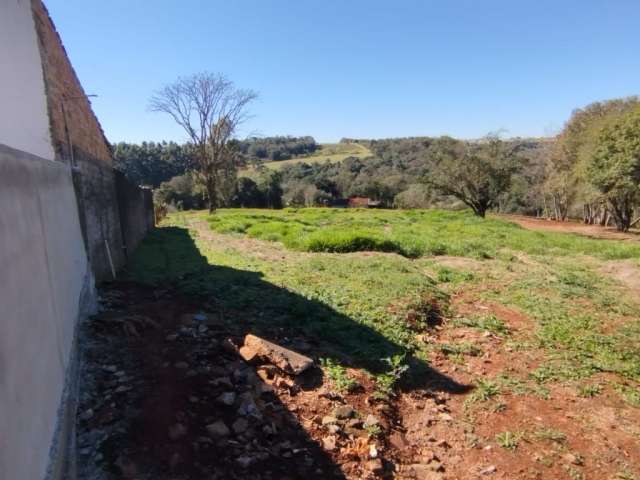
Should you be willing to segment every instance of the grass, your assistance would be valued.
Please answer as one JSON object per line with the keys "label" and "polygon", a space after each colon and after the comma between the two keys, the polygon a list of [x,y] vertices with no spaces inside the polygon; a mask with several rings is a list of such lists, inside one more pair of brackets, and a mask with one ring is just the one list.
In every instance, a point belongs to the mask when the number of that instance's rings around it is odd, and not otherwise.
{"label": "grass", "polygon": [[[562,257],[569,255],[588,255],[604,259],[640,258],[640,245],[628,242],[592,239],[571,234],[529,231],[507,221],[491,218],[481,219],[466,211],[460,212],[433,210],[409,210],[405,211],[352,209],[307,208],[309,209],[259,210],[246,209],[220,210],[209,218],[211,229],[223,233],[238,233],[265,240],[282,242],[288,249],[313,252],[347,252],[369,250],[398,253],[408,258],[435,255],[449,255],[484,259],[495,258],[506,250],[535,255]],[[584,272],[577,270],[554,280],[569,294],[585,290],[590,280]],[[441,277],[445,282],[451,274],[443,271]]]}
{"label": "grass", "polygon": [[508,450],[516,450],[519,444],[523,437],[522,432],[515,432],[505,431],[497,434],[495,438],[498,445]]}
{"label": "grass", "polygon": [[477,383],[473,392],[467,397],[466,402],[466,406],[479,402],[485,402],[500,394],[501,390],[499,384],[493,381],[489,380],[480,379]]}
{"label": "grass", "polygon": [[343,161],[347,158],[352,157],[363,159],[373,155],[366,146],[356,143],[336,143],[334,144],[322,144],[320,149],[309,155],[293,158],[288,160],[264,162],[263,165],[271,169],[280,169],[285,166],[300,163],[317,163],[324,162],[335,163]]}
{"label": "grass", "polygon": [[459,318],[454,320],[453,324],[460,326],[465,326],[474,328],[501,336],[505,336],[509,334],[509,330],[505,323],[494,315],[488,315],[477,318]]}
{"label": "grass", "polygon": [[559,430],[548,427],[539,429],[533,432],[533,437],[539,440],[564,444],[567,439],[565,434]]}
{"label": "grass", "polygon": [[320,361],[323,369],[339,393],[350,393],[356,390],[359,386],[358,382],[348,376],[347,369],[329,358],[325,358]]}
{"label": "grass", "polygon": [[598,384],[589,384],[585,385],[580,385],[578,388],[578,396],[585,398],[592,398],[598,396],[602,391],[602,386]]}
{"label": "grass", "polygon": [[344,257],[338,254],[309,255],[288,255],[285,262],[281,253],[268,257],[260,251],[253,252],[244,246],[227,243],[213,244],[195,230],[188,230],[181,226],[205,217],[199,214],[170,216],[165,227],[151,232],[132,258],[126,276],[141,283],[156,286],[172,284],[185,293],[201,297],[233,318],[240,318],[258,332],[282,329],[319,340],[327,351],[326,373],[342,388],[352,388],[341,365],[346,361],[355,367],[365,369],[374,377],[379,397],[391,397],[396,385],[405,373],[412,373],[406,378],[424,378],[421,374],[427,366],[425,348],[416,338],[416,328],[423,328],[436,310],[446,310],[447,296],[440,292],[435,282],[423,273],[422,268],[401,256],[367,257]]}
{"label": "grass", "polygon": [[[129,272],[130,277],[147,284],[175,283],[186,292],[208,297],[211,302],[256,324],[267,323],[272,327],[290,329],[320,340],[335,350],[327,354],[326,374],[341,388],[351,388],[343,364],[366,369],[375,378],[377,398],[391,398],[401,380],[416,376],[415,361],[424,366],[437,349],[457,361],[483,352],[476,344],[466,342],[425,344],[417,335],[439,324],[441,316],[449,317],[449,298],[462,292],[473,290],[479,299],[505,305],[524,314],[530,325],[510,325],[490,312],[466,315],[443,324],[444,328],[467,327],[489,332],[505,345],[517,346],[518,355],[536,351],[539,367],[516,378],[506,376],[482,381],[471,395],[474,401],[481,401],[494,390],[549,398],[549,382],[575,381],[578,394],[589,398],[599,393],[588,380],[594,373],[607,372],[620,376],[626,383],[617,389],[630,405],[640,405],[640,350],[640,324],[629,320],[640,315],[640,305],[598,270],[609,259],[640,259],[640,244],[629,241],[599,240],[553,232],[533,232],[497,218],[479,219],[467,212],[437,211],[402,211],[310,208],[280,210],[219,210],[213,217],[204,212],[177,213],[168,217],[167,226],[152,233],[134,255]],[[432,259],[437,254],[481,259],[482,269],[473,273],[440,266]],[[386,254],[347,254],[364,250],[382,251]],[[246,237],[268,241],[253,242]]]}

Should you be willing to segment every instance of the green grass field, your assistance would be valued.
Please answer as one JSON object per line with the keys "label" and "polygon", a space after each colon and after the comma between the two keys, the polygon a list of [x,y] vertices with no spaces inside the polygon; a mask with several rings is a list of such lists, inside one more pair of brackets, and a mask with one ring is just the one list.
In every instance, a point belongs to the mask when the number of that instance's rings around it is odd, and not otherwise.
{"label": "green grass field", "polygon": [[[607,372],[618,376],[613,385],[632,402],[639,395],[636,382],[640,381],[640,306],[635,293],[600,272],[603,265],[623,258],[640,268],[640,243],[591,239],[577,235],[529,231],[501,219],[480,219],[467,212],[316,209],[221,210],[211,216],[204,212],[173,213],[163,227],[150,235],[133,259],[130,276],[145,283],[177,282],[187,293],[212,297],[247,321],[297,331],[322,343],[333,376],[343,364],[364,369],[375,377],[382,395],[389,395],[406,362],[410,377],[418,377],[436,353],[460,360],[483,353],[478,346],[464,342],[436,344],[422,342],[422,334],[431,330],[433,320],[440,316],[449,320],[447,329],[472,328],[502,337],[510,350],[542,357],[538,367],[503,387],[543,391],[550,382],[586,382],[597,373]],[[452,298],[462,293],[519,311],[532,325],[515,336],[514,327],[486,310],[459,316]]]}
{"label": "green grass field", "polygon": [[605,242],[576,235],[528,231],[510,222],[497,219],[482,219],[465,212],[456,212],[436,210],[411,210],[407,211],[351,209],[308,208],[304,209],[264,210],[222,210],[208,219],[212,229],[222,233],[239,233],[263,240],[282,242],[289,249],[316,252],[334,252],[373,251],[394,252],[409,258],[415,258],[427,255],[449,255],[487,259],[515,252],[561,256],[581,254],[607,259],[640,258],[640,243]]}
{"label": "green grass field", "polygon": [[287,160],[265,162],[263,165],[271,169],[279,169],[285,166],[300,163],[317,163],[324,162],[335,163],[340,162],[350,157],[354,157],[362,159],[372,155],[368,148],[360,144],[354,143],[336,143],[334,144],[323,144],[321,149],[308,156],[298,157]]}

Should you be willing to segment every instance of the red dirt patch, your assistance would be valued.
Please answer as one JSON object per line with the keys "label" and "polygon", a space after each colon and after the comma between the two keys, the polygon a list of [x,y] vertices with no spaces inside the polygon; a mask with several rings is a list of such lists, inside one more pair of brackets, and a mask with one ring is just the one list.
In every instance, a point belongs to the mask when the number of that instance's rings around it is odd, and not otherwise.
{"label": "red dirt patch", "polygon": [[625,233],[617,231],[614,227],[604,227],[597,225],[589,225],[571,221],[563,222],[517,215],[500,215],[497,217],[512,221],[525,228],[532,230],[548,231],[566,233],[573,233],[593,238],[620,240],[631,240],[640,241],[640,231],[634,230]]}

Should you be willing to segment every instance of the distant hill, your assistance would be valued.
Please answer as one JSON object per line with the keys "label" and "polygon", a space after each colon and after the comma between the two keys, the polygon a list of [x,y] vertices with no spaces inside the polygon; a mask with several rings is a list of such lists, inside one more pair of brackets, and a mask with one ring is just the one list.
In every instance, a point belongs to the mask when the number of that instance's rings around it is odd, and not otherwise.
{"label": "distant hill", "polygon": [[372,152],[363,144],[347,142],[318,144],[318,148],[313,152],[300,155],[296,155],[289,159],[284,160],[266,161],[260,163],[270,169],[280,169],[284,167],[302,163],[312,164],[317,163],[337,163],[351,157],[362,159],[373,156]]}

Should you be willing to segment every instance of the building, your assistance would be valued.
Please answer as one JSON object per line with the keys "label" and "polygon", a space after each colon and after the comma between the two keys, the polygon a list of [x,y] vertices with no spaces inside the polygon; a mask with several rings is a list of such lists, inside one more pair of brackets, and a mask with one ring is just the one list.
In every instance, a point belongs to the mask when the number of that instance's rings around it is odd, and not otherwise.
{"label": "building", "polygon": [[0,304],[2,308],[0,327],[0,478],[10,480],[73,478],[73,438],[77,364],[75,360],[75,336],[78,322],[90,314],[95,304],[95,282],[110,278],[125,262],[127,254],[153,225],[153,212],[150,192],[131,185],[113,172],[111,150],[89,101],[70,63],[58,34],[41,0],[0,0],[0,184]]}

